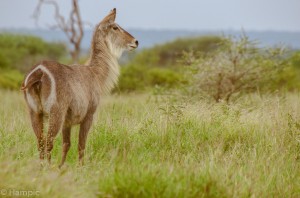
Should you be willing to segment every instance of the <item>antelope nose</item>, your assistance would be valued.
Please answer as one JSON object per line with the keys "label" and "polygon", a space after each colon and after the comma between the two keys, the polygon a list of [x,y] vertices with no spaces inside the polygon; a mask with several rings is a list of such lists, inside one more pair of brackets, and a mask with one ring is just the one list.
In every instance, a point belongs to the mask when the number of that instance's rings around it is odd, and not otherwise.
{"label": "antelope nose", "polygon": [[136,39],[135,43],[138,47],[139,44],[138,39],[137,41]]}

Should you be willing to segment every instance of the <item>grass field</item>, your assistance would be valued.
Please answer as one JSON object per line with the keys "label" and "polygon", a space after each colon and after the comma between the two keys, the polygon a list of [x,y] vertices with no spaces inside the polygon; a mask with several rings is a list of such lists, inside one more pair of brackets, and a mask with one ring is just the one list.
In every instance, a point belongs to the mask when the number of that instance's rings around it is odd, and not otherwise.
{"label": "grass field", "polygon": [[0,90],[0,187],[1,193],[0,197],[13,196],[23,191],[33,191],[37,196],[46,197],[198,197],[300,197],[300,95],[295,93],[282,96],[278,95],[261,96],[257,95],[246,96],[236,103],[231,105],[210,103],[205,101],[187,105],[177,111],[168,111],[171,107],[168,103],[156,102],[152,97],[143,95],[113,96],[104,99],[88,139],[85,161],[85,166],[81,167],[77,166],[77,148],[78,128],[74,128],[72,134],[72,144],[65,167],[58,169],[58,165],[61,157],[61,134],[58,135],[53,152],[52,165],[41,167],[39,160],[35,137],[31,127],[25,104],[21,93]]}

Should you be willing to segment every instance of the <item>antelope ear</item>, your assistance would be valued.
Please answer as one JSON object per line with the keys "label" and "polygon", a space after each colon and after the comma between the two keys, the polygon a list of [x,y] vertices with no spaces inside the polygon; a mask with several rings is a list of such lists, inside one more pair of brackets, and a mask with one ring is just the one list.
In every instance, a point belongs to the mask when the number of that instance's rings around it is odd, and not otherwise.
{"label": "antelope ear", "polygon": [[114,23],[116,18],[116,8],[114,8],[114,9],[110,11],[110,13],[99,23],[103,26],[106,26]]}

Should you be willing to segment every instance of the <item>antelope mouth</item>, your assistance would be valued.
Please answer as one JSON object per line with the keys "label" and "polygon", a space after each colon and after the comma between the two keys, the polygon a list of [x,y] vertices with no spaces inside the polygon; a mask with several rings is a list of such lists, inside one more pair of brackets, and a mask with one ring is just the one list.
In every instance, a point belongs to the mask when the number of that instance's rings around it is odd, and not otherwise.
{"label": "antelope mouth", "polygon": [[137,48],[139,44],[138,40],[135,39],[132,43],[128,44],[129,50],[133,50]]}
{"label": "antelope mouth", "polygon": [[139,46],[135,45],[128,45],[130,51],[131,51],[137,48]]}

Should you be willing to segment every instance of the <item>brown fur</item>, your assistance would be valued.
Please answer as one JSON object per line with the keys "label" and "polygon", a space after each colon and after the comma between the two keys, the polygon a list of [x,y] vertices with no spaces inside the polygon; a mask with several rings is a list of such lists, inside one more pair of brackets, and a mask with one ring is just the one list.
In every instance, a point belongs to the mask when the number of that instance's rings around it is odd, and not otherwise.
{"label": "brown fur", "polygon": [[[96,27],[92,41],[91,54],[89,60],[86,65],[76,65],[72,66],[64,65],[54,61],[43,61],[33,67],[25,78],[22,87],[29,109],[31,118],[32,126],[38,141],[38,148],[40,152],[40,159],[44,159],[45,153],[49,162],[50,162],[54,139],[61,129],[63,134],[63,151],[62,160],[60,166],[64,164],[66,156],[71,144],[70,137],[71,127],[76,124],[80,124],[78,149],[79,155],[79,160],[82,164],[87,136],[93,120],[93,116],[96,110],[102,95],[110,91],[117,82],[119,74],[119,66],[117,60],[124,50],[131,50],[137,47],[138,43],[133,37],[114,22],[116,15],[116,9],[114,9]],[[46,138],[43,133],[45,118],[49,119],[48,133]]]}

